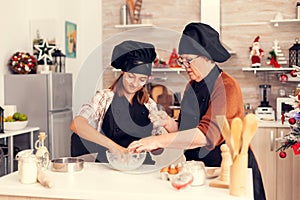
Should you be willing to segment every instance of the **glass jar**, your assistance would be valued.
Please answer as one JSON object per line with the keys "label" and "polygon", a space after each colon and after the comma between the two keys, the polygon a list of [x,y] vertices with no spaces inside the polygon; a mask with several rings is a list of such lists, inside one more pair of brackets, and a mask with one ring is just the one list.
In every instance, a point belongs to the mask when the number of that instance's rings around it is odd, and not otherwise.
{"label": "glass jar", "polygon": [[16,155],[16,159],[18,160],[18,177],[20,182],[24,184],[29,184],[36,183],[37,181],[37,168],[36,157],[32,154],[33,150],[23,150]]}
{"label": "glass jar", "polygon": [[192,181],[191,186],[200,186],[205,184],[206,178],[205,166],[203,162],[201,161],[188,161],[183,164],[182,172],[188,172],[192,174],[193,176],[193,183]]}

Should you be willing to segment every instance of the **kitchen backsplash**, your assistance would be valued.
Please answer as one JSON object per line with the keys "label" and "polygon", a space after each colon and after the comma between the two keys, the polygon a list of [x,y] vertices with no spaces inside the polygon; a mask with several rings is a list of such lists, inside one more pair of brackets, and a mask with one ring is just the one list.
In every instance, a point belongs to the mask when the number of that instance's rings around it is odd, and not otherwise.
{"label": "kitchen backsplash", "polygon": [[[279,44],[285,56],[288,60],[288,49],[293,45],[295,37],[299,37],[300,27],[300,22],[292,23],[281,23],[277,28],[269,21],[274,19],[275,15],[280,12],[285,19],[296,18],[296,0],[287,1],[283,0],[279,1],[251,1],[251,5],[244,1],[236,0],[221,0],[221,37],[223,42],[236,52],[230,60],[220,65],[223,69],[237,79],[241,86],[244,100],[245,103],[250,103],[255,109],[260,103],[259,85],[265,83],[272,85],[271,92],[270,104],[275,110],[276,98],[279,94],[279,90],[283,87],[288,95],[297,87],[298,82],[284,83],[280,83],[279,78],[279,74],[273,74],[265,76],[262,72],[255,74],[252,72],[243,72],[242,68],[251,66],[251,61],[249,58],[249,49],[254,38],[258,35],[260,36],[260,44],[266,55],[262,58],[262,65],[267,66],[268,57],[275,39],[279,40]],[[167,0],[162,2],[158,0],[152,0],[150,1],[143,1],[142,9],[142,13],[153,13],[152,21],[155,26],[173,30],[180,33],[187,23],[200,20],[200,0],[179,1]],[[102,0],[103,18],[103,41],[110,38],[128,29],[120,29],[115,27],[120,21],[120,7],[123,1],[116,1]],[[167,81],[162,83],[166,85],[172,90],[177,91],[185,85],[187,78],[184,72],[180,72],[180,79],[178,79],[178,74],[167,72]],[[110,70],[106,70],[103,75],[103,87],[106,88],[115,80],[115,73]],[[177,42],[169,41],[174,43],[174,46],[170,46],[170,53],[173,47],[177,47]],[[167,55],[163,59],[168,60]],[[164,76],[163,72],[162,74],[156,76]],[[264,13],[258,15],[257,13]]]}

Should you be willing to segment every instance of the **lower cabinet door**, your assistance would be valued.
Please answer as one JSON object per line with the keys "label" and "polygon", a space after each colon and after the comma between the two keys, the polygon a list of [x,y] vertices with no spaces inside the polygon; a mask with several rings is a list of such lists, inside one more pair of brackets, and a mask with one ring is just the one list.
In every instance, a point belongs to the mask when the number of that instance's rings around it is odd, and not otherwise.
{"label": "lower cabinet door", "polygon": [[[293,151],[291,148],[289,148],[285,150],[286,154],[286,158],[280,158],[279,154],[279,150],[276,154],[276,168],[277,166],[276,173],[276,179],[277,177],[276,184],[276,200],[286,200],[290,199],[292,200],[293,190],[292,182],[293,180],[293,160],[294,156]],[[278,138],[282,137],[290,132],[290,128],[278,128],[277,133],[277,138]],[[281,142],[280,141],[276,141],[276,149],[277,149],[281,146]]]}
{"label": "lower cabinet door", "polygon": [[275,139],[282,137],[290,132],[290,128],[258,128],[257,132],[252,141],[251,144],[261,170],[262,175],[267,198],[267,200],[298,200],[300,195],[300,155],[295,155],[291,147],[285,150],[286,154],[286,158],[280,158],[279,154],[276,150],[280,147],[281,143],[280,140]]}
{"label": "lower cabinet door", "polygon": [[267,200],[276,200],[276,158],[277,154],[276,153],[275,141],[276,133],[276,128],[258,128],[256,135],[253,138],[251,142],[252,148],[255,155],[260,168],[263,180],[265,190],[266,194]]}
{"label": "lower cabinet door", "polygon": [[292,180],[293,196],[293,200],[298,200],[300,195],[300,154],[296,155],[293,155],[293,173]]}

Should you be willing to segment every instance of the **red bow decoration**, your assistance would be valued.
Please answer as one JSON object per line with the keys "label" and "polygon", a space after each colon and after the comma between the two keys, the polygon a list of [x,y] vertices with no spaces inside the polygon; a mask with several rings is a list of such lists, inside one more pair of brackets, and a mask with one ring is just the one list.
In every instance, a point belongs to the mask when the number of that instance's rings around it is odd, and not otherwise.
{"label": "red bow decoration", "polygon": [[295,155],[300,154],[300,142],[297,143],[293,145],[292,146],[292,147],[294,151],[294,153]]}

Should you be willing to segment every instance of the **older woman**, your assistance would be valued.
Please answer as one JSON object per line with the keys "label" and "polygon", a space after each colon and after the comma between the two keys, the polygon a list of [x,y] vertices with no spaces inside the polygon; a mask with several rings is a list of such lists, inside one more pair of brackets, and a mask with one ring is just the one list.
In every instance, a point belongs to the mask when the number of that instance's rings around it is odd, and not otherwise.
{"label": "older woman", "polygon": [[[144,138],[130,144],[128,148],[131,152],[149,151],[160,148],[178,148],[185,149],[185,155],[187,160],[200,160],[204,162],[206,166],[220,166],[222,160],[220,147],[224,142],[221,132],[216,120],[216,115],[225,115],[230,124],[235,117],[244,118],[244,112],[242,95],[239,84],[235,79],[218,67],[217,62],[224,62],[230,58],[230,55],[220,42],[218,32],[206,24],[200,23],[189,23],[184,30],[179,45],[179,52],[180,56],[177,62],[184,67],[190,78],[190,81],[186,88],[181,104],[181,110],[179,118],[179,132],[174,127],[166,114],[162,114],[160,118],[165,118],[165,127],[172,133],[152,137]],[[265,194],[261,176],[254,154],[250,148],[248,154],[248,167],[253,169],[254,196],[256,200],[265,200]],[[152,117],[153,122],[159,117]]]}

